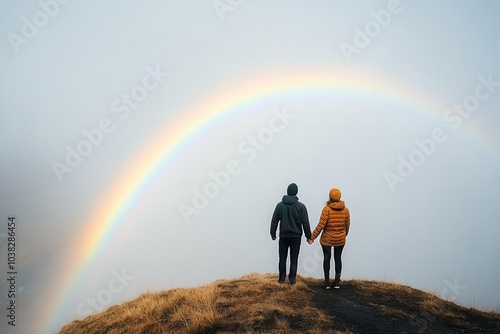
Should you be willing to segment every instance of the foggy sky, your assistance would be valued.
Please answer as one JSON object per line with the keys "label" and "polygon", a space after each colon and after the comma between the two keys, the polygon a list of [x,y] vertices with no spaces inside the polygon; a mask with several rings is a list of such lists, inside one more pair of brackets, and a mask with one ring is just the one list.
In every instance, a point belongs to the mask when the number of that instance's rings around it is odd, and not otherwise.
{"label": "foggy sky", "polygon": [[[67,322],[94,312],[88,300],[103,291],[120,272],[133,278],[120,287],[115,279],[109,303],[96,302],[103,308],[134,298],[144,291],[198,285],[255,272],[277,273],[277,242],[270,241],[269,228],[272,212],[291,182],[299,184],[298,198],[307,206],[312,230],[316,225],[330,188],[338,187],[351,213],[351,228],[343,255],[343,278],[388,280],[430,291],[464,305],[487,309],[500,309],[498,189],[500,182],[500,91],[499,4],[494,1],[321,1],[299,2],[278,0],[97,2],[43,0],[14,3],[2,0],[0,56],[0,146],[0,220],[0,289],[7,290],[7,217],[17,216],[17,327],[9,326],[2,312],[1,333],[56,331]],[[60,289],[51,283],[67,273],[60,271],[64,253],[73,250],[74,240],[124,171],[140,158],[158,135],[179,128],[183,115],[203,115],[205,110],[192,110],[215,97],[225,97],[259,77],[263,86],[273,74],[333,73],[337,71],[367,78],[367,84],[392,82],[394,90],[382,94],[365,90],[311,91],[300,89],[289,94],[257,96],[215,120],[189,138],[128,209],[111,238],[90,264],[67,302],[43,322],[51,327],[40,329],[36,314]],[[303,241],[299,261],[299,275],[322,278],[320,242],[308,245]],[[229,171],[234,172],[212,198],[195,199],[217,177]],[[90,148],[81,143],[98,127],[103,135]],[[78,147],[91,153],[67,162],[69,151],[78,151]],[[425,97],[419,102],[397,97],[403,86],[408,95]],[[2,291],[2,310],[10,300]]]}

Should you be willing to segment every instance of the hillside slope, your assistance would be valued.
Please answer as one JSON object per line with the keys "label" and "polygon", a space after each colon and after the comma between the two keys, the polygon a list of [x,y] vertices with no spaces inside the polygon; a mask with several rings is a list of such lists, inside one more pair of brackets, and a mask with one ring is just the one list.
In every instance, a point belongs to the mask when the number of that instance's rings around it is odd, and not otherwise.
{"label": "hillside slope", "polygon": [[299,277],[297,285],[278,284],[276,275],[251,274],[232,280],[220,280],[208,285],[195,288],[185,288],[159,292],[146,293],[135,299],[84,319],[71,322],[62,328],[59,334],[122,334],[126,333],[143,334],[178,333],[316,333],[500,333],[500,314],[483,312],[462,307],[425,292],[396,284],[371,281],[355,280],[343,282],[341,290],[323,290],[321,280]]}

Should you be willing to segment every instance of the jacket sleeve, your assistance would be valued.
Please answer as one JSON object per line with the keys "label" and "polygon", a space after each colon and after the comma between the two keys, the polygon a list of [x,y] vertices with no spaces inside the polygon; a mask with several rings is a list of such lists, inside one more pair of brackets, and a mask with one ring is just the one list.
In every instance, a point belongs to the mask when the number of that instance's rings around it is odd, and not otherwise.
{"label": "jacket sleeve", "polygon": [[323,209],[319,222],[312,234],[311,239],[314,240],[318,237],[319,233],[324,229],[328,221],[328,211],[326,205]]}
{"label": "jacket sleeve", "polygon": [[307,209],[304,204],[303,209],[302,225],[304,233],[307,239],[310,239],[311,237],[311,231],[310,226]]}
{"label": "jacket sleeve", "polygon": [[348,209],[346,207],[346,215],[345,222],[346,236],[348,235],[350,227],[350,213]]}
{"label": "jacket sleeve", "polygon": [[279,207],[279,203],[275,208],[271,221],[270,233],[272,238],[276,238],[276,233],[279,221],[280,221]]}

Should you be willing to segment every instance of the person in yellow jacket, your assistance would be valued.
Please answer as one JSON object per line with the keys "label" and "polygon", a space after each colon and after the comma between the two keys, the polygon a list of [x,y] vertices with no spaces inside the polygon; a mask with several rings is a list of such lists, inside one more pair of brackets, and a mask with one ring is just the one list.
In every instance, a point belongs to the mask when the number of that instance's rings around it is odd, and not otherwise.
{"label": "person in yellow jacket", "polygon": [[323,266],[325,278],[325,288],[330,289],[329,277],[331,257],[331,248],[334,247],[335,277],[333,284],[333,288],[340,289],[340,279],[342,267],[341,256],[346,240],[346,236],[348,235],[350,226],[350,213],[343,200],[340,200],[341,194],[340,189],[334,188],[329,191],[329,199],[324,205],[318,225],[312,233],[311,238],[307,241],[311,245],[322,231],[320,242],[324,256]]}

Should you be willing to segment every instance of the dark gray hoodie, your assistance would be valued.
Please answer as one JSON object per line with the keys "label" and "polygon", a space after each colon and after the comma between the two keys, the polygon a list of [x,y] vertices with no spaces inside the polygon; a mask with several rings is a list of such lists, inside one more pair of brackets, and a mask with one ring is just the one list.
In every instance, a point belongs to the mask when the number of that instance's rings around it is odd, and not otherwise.
{"label": "dark gray hoodie", "polygon": [[298,201],[298,197],[294,196],[284,195],[282,201],[277,204],[272,217],[270,233],[272,238],[275,238],[278,225],[280,222],[280,232],[279,234],[280,238],[284,238],[301,237],[303,231],[307,239],[311,239],[311,233],[307,210],[304,204]]}

